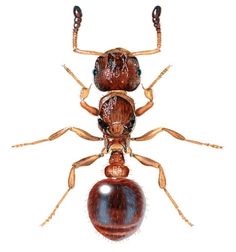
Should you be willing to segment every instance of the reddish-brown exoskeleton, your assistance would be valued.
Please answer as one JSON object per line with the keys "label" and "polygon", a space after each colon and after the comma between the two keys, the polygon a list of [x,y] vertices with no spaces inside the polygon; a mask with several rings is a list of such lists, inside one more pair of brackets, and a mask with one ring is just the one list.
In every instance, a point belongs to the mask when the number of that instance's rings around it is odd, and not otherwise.
{"label": "reddish-brown exoskeleton", "polygon": [[118,48],[112,49],[103,53],[94,51],[80,50],[77,45],[78,32],[82,18],[82,13],[79,7],[75,5],[74,10],[73,49],[76,53],[98,56],[93,73],[95,85],[100,91],[107,92],[100,100],[98,108],[93,107],[86,103],[85,99],[89,94],[90,89],[85,87],[81,81],[74,75],[68,67],[64,66],[65,70],[69,73],[82,88],[81,93],[81,106],[90,113],[98,117],[98,125],[104,136],[98,137],[94,136],[83,130],[75,127],[64,128],[44,139],[28,143],[15,145],[12,147],[18,147],[36,144],[57,139],[68,131],[72,131],[82,138],[92,141],[104,141],[104,147],[100,154],[90,156],[73,163],[69,174],[68,183],[68,188],[50,215],[42,224],[43,225],[50,220],[68,193],[75,185],[75,170],[80,167],[90,165],[98,159],[106,154],[110,153],[109,165],[105,169],[105,174],[107,178],[94,185],[89,194],[88,203],[88,210],[91,221],[95,228],[103,235],[112,240],[119,240],[127,237],[136,231],[142,221],[145,208],[145,199],[142,191],[138,184],[126,178],[129,173],[129,168],[125,165],[124,154],[127,154],[134,158],[144,165],[154,167],[159,170],[159,176],[158,181],[160,188],[164,191],[179,214],[185,222],[192,226],[188,219],[185,217],[172,197],[166,189],[166,180],[163,168],[160,163],[146,157],[133,153],[130,147],[130,141],[145,141],[151,139],[161,132],[166,132],[177,139],[201,145],[209,146],[215,148],[223,148],[220,146],[187,139],[182,135],[170,129],[162,127],[156,128],[139,137],[130,138],[135,124],[136,116],[140,116],[153,106],[153,99],[152,88],[159,79],[168,71],[169,67],[166,67],[148,87],[144,89],[144,94],[148,100],[146,104],[140,108],[136,108],[133,100],[127,93],[136,89],[140,84],[140,79],[141,71],[136,56],[154,54],[160,52],[161,42],[161,35],[159,18],[161,11],[160,7],[156,6],[152,13],[152,18],[157,34],[157,45],[155,49],[151,50],[132,52],[122,48]]}

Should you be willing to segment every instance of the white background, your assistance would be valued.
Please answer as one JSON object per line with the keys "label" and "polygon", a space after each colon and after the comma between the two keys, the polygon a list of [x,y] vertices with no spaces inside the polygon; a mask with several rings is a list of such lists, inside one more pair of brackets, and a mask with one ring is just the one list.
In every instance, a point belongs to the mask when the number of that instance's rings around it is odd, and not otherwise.
{"label": "white background", "polygon": [[[232,1],[197,0],[139,1],[124,0],[36,1],[23,0],[19,1],[6,1],[0,5],[0,25],[1,35],[0,57],[1,65],[0,84],[1,132],[0,139],[0,251],[71,251],[121,251],[126,252],[136,249],[152,251],[236,251],[235,237],[236,213],[235,200],[235,139],[235,56],[235,9]],[[155,127],[164,126],[175,130],[192,139],[224,145],[224,150],[218,150],[182,142],[174,139],[164,133],[147,142],[132,143],[133,152],[158,160],[165,169],[169,189],[184,213],[195,225],[192,229],[183,222],[167,198],[157,185],[157,171],[150,167],[145,167],[128,157],[126,161],[131,170],[130,178],[135,180],[143,187],[147,200],[147,208],[145,218],[139,231],[128,239],[121,242],[111,242],[96,233],[88,218],[86,206],[87,195],[93,184],[104,178],[103,169],[108,161],[108,155],[87,168],[78,169],[76,187],[68,196],[50,223],[42,229],[39,225],[50,212],[67,187],[67,176],[72,163],[86,156],[99,153],[103,143],[91,142],[78,138],[71,132],[54,142],[18,149],[10,149],[12,144],[41,139],[66,126],[75,126],[85,129],[95,135],[99,135],[96,118],[90,115],[79,106],[79,87],[71,77],[61,67],[65,62],[88,87],[92,81],[92,71],[96,57],[73,54],[71,43],[73,19],[72,9],[75,4],[79,4],[83,12],[83,20],[79,36],[79,44],[82,49],[103,51],[120,46],[133,51],[151,49],[155,46],[156,36],[151,20],[151,11],[156,4],[162,5],[161,23],[163,38],[162,52],[157,55],[139,57],[142,73],[142,82],[146,87],[166,65],[173,64],[172,68],[154,88],[155,104],[154,108],[138,119],[133,136],[138,136]],[[96,107],[102,94],[93,85],[88,102]],[[141,88],[132,94],[138,107],[146,102]]]}

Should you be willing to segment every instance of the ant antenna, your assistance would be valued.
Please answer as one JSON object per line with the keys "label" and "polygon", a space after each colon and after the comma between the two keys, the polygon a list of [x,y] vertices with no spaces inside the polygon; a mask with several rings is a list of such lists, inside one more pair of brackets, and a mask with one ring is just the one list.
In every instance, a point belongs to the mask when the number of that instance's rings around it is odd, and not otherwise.
{"label": "ant antenna", "polygon": [[82,19],[82,12],[79,6],[74,6],[74,7],[73,11],[75,19],[74,17],[73,37],[73,51],[82,54],[91,55],[95,55],[99,56],[103,54],[102,52],[93,51],[87,50],[83,50],[79,49],[77,45],[78,39],[78,32]]}
{"label": "ant antenna", "polygon": [[[81,24],[82,18],[82,12],[79,6],[74,6],[74,7],[73,11],[75,19],[74,17],[73,39],[73,51],[81,54],[101,56],[103,53],[101,52],[86,50],[82,50],[78,48],[78,32]],[[152,20],[157,33],[157,46],[155,49],[142,51],[133,52],[132,55],[134,56],[145,55],[149,55],[153,54],[158,53],[160,52],[161,44],[161,35],[160,20],[161,8],[160,6],[156,6],[153,10],[152,15]]]}
{"label": "ant antenna", "polygon": [[152,15],[152,20],[157,33],[157,46],[156,48],[152,50],[148,50],[142,51],[133,52],[132,55],[136,56],[143,55],[149,55],[153,54],[158,53],[160,52],[161,44],[161,35],[160,20],[161,8],[160,6],[156,6],[153,10]]}

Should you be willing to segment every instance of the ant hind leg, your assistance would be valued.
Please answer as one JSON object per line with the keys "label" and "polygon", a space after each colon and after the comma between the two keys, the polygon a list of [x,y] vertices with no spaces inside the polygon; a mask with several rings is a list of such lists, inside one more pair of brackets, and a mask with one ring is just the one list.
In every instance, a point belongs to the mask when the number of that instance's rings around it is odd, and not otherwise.
{"label": "ant hind leg", "polygon": [[76,169],[83,166],[89,166],[99,158],[104,156],[105,152],[104,148],[100,154],[90,156],[82,159],[72,164],[72,167],[69,174],[68,181],[68,188],[56,205],[53,210],[47,218],[41,225],[42,226],[43,226],[50,221],[55,214],[57,210],[68,194],[70,190],[74,188],[75,184],[75,169]]}
{"label": "ant hind leg", "polygon": [[159,176],[158,181],[160,188],[164,190],[165,193],[177,211],[180,216],[188,225],[193,226],[193,224],[186,218],[173,198],[166,188],[166,179],[163,168],[162,168],[161,164],[149,158],[141,156],[137,154],[132,153],[131,149],[130,152],[130,156],[135,158],[141,163],[146,166],[151,166],[156,168],[159,169]]}

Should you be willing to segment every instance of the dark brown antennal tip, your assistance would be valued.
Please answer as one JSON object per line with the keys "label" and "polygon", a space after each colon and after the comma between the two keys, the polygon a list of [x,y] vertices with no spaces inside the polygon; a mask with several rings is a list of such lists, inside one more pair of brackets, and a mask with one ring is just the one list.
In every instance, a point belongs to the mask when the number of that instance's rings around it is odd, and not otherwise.
{"label": "dark brown antennal tip", "polygon": [[154,25],[157,31],[158,30],[160,29],[160,22],[161,8],[160,6],[156,6],[153,10],[152,15],[152,20]]}
{"label": "dark brown antennal tip", "polygon": [[73,12],[74,14],[74,18],[75,16],[74,21],[74,32],[78,32],[78,30],[80,26],[82,19],[82,12],[79,6],[74,6]]}

